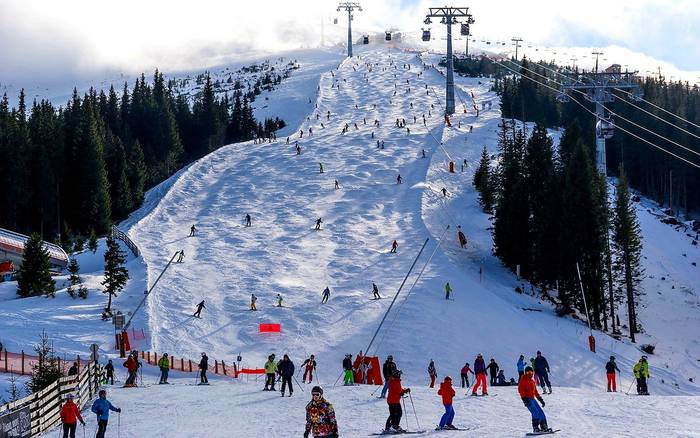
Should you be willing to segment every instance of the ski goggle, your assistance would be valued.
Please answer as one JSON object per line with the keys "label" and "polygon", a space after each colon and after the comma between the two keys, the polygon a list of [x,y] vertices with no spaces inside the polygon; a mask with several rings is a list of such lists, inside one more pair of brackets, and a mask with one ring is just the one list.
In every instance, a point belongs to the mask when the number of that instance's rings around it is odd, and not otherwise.
{"label": "ski goggle", "polygon": [[319,397],[322,395],[319,393],[312,393],[312,397]]}

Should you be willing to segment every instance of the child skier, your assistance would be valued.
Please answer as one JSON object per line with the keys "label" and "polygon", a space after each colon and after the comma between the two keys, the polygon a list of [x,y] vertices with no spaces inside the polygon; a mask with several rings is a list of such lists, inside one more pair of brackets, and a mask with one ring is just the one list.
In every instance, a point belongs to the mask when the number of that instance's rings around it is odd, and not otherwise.
{"label": "child skier", "polygon": [[469,378],[468,374],[471,372],[474,376],[474,372],[470,369],[470,364],[467,362],[461,370],[460,374],[461,376],[461,387],[464,388],[469,388],[470,384],[469,382]]}
{"label": "child skier", "polygon": [[442,398],[442,401],[445,408],[445,412],[442,417],[436,430],[449,429],[453,430],[457,428],[452,424],[455,413],[452,404],[453,398],[455,395],[455,391],[452,385],[452,379],[450,376],[446,376],[440,386],[438,393]]}
{"label": "child skier", "polygon": [[315,357],[313,354],[302,363],[302,367],[304,367],[304,371],[302,383],[306,383],[307,377],[308,374],[308,383],[311,383],[313,379],[313,373],[316,368],[316,364]]}
{"label": "child skier", "polygon": [[525,368],[525,374],[518,385],[518,391],[524,404],[530,412],[532,417],[533,433],[551,433],[553,430],[548,427],[546,417],[542,409],[537,401],[544,407],[545,403],[537,390],[537,386],[533,378],[534,371],[532,367],[529,366]]}

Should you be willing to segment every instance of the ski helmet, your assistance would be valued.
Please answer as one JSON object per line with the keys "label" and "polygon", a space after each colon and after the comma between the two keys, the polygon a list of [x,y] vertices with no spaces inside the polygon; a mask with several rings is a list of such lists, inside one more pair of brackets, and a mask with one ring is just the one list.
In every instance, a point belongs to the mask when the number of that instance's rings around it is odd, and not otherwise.
{"label": "ski helmet", "polygon": [[615,356],[610,356],[610,360],[614,361],[615,360]]}
{"label": "ski helmet", "polygon": [[323,395],[323,389],[319,386],[314,386],[311,391],[312,395],[314,393],[318,393],[322,395]]}
{"label": "ski helmet", "polygon": [[392,372],[393,377],[397,377],[400,378],[402,374],[402,371],[398,369],[397,369]]}
{"label": "ski helmet", "polygon": [[386,358],[389,360],[393,360],[393,356],[391,355],[390,355]]}
{"label": "ski helmet", "polygon": [[70,393],[66,396],[67,399],[72,400],[75,398],[74,394]]}
{"label": "ski helmet", "polygon": [[206,355],[204,351],[203,353],[202,351],[201,356],[205,356]]}

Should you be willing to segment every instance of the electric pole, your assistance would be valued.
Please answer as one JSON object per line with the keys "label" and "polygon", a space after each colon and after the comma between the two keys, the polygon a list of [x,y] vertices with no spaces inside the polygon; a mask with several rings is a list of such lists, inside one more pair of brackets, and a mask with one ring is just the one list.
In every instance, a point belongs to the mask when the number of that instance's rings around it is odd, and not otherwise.
{"label": "electric pole", "polygon": [[604,52],[595,51],[591,53],[594,55],[595,55],[596,59],[595,66],[595,73],[598,73],[599,61],[599,56],[604,54],[602,53]]}
{"label": "electric pole", "polygon": [[523,41],[522,38],[515,38],[515,37],[511,39],[515,44],[515,60],[518,61],[518,50],[521,42]]}
{"label": "electric pole", "polygon": [[362,11],[362,9],[359,2],[341,2],[338,4],[337,11],[339,12],[343,10],[347,11],[348,15],[348,57],[352,57],[352,32],[351,23],[353,19],[353,12],[356,8],[358,11]]}
{"label": "electric pole", "polygon": [[460,23],[456,18],[465,18],[464,24],[470,25],[475,22],[471,14],[468,13],[469,8],[465,7],[449,7],[445,6],[440,8],[429,8],[429,12],[426,16],[424,22],[427,26],[433,22],[429,18],[441,18],[441,24],[447,24],[447,51],[446,62],[447,66],[446,81],[446,109],[445,111],[447,115],[454,114],[455,110],[454,73],[454,63],[452,45],[452,25]]}

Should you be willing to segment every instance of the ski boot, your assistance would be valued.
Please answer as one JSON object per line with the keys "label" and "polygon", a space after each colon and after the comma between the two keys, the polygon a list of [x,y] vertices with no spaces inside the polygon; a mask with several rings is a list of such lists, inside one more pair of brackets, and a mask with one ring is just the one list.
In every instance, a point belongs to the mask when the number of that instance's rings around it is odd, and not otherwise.
{"label": "ski boot", "polygon": [[449,424],[445,426],[445,429],[450,430],[457,430],[459,429],[455,426],[451,424]]}
{"label": "ski boot", "polygon": [[541,432],[540,428],[540,424],[539,421],[535,420],[532,421],[533,432],[535,433],[539,433]]}
{"label": "ski boot", "polygon": [[546,421],[542,421],[539,426],[540,426],[540,432],[552,433],[552,429],[548,427],[547,423]]}

